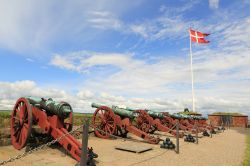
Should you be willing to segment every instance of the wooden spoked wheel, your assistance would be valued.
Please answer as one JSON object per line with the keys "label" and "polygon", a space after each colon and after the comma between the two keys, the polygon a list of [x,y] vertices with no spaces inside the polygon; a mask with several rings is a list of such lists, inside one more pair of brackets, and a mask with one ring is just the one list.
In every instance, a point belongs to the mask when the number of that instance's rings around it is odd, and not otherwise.
{"label": "wooden spoked wheel", "polygon": [[175,123],[174,122],[170,120],[170,118],[165,117],[161,119],[161,123],[165,126],[169,128],[172,128]]}
{"label": "wooden spoked wheel", "polygon": [[92,124],[94,128],[94,132],[97,137],[104,138],[106,139],[110,137],[110,135],[114,135],[114,134],[116,130],[116,126],[115,115],[113,111],[108,107],[104,106],[100,106],[102,107],[97,108],[93,116],[92,123]]}
{"label": "wooden spoked wheel", "polygon": [[26,146],[26,145],[31,133],[32,123],[32,108],[29,102],[26,98],[19,98],[16,103],[13,109],[11,117],[11,140],[13,147],[19,150]]}
{"label": "wooden spoked wheel", "polygon": [[149,119],[151,118],[147,113],[146,111],[142,110],[138,110],[134,111],[136,112],[138,116],[137,115],[136,122],[136,127],[141,130],[147,133],[154,133],[154,132],[156,129],[156,127],[152,125]]}

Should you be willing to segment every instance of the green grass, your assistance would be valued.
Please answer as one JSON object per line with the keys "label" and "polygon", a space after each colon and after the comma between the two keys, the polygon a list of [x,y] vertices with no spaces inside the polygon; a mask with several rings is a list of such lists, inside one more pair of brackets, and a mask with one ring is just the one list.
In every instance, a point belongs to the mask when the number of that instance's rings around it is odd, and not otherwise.
{"label": "green grass", "polygon": [[201,115],[201,114],[197,112],[190,111],[188,112],[179,112],[178,114],[191,115]]}
{"label": "green grass", "polygon": [[74,117],[92,117],[93,114],[91,113],[74,113]]}
{"label": "green grass", "polygon": [[0,128],[5,128],[11,125],[10,124],[11,111],[5,110],[0,110]]}
{"label": "green grass", "polygon": [[11,111],[7,110],[0,110],[0,117],[3,118],[10,118],[11,114]]}
{"label": "green grass", "polygon": [[235,112],[215,112],[210,115],[228,115],[239,116],[243,116],[245,115]]}
{"label": "green grass", "polygon": [[250,166],[250,135],[247,135],[247,147],[245,151],[245,158],[243,164],[243,166]]}
{"label": "green grass", "polygon": [[82,125],[83,124],[85,119],[87,119],[91,120],[91,119],[93,115],[94,114],[86,113],[74,113],[73,119],[74,123],[72,124],[77,125]]}
{"label": "green grass", "polygon": [[[11,111],[9,110],[0,110],[0,128],[7,127],[11,126],[10,125],[10,123]],[[83,124],[85,119],[88,118],[86,119],[91,119],[93,115],[94,114],[88,113],[74,113],[73,116],[73,124],[75,125],[79,125]]]}

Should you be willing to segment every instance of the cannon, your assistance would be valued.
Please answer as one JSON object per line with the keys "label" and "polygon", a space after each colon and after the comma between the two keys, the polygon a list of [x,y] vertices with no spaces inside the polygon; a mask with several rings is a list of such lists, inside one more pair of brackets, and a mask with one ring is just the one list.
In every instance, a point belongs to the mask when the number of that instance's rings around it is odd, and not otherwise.
{"label": "cannon", "polygon": [[201,120],[204,119],[204,118],[200,116],[188,115],[182,115],[180,114],[182,117],[188,121],[190,126],[194,126],[197,125],[199,133],[200,132],[204,132],[208,130],[209,130],[209,126],[201,124]]}
{"label": "cannon", "polygon": [[[183,119],[180,115],[176,114],[170,114],[167,112],[163,112],[155,111],[147,109],[146,108],[147,113],[153,118],[154,118],[156,124],[157,123],[160,129],[163,125],[164,126],[170,130],[171,127],[172,129],[177,122],[178,121],[180,122],[179,125],[180,130],[185,131],[191,131],[193,127],[193,126]],[[176,133],[175,130],[174,132],[173,130],[172,133],[175,137]]]}
{"label": "cannon", "polygon": [[[97,108],[92,118],[92,127],[93,125],[95,135],[98,137],[106,139],[113,135],[124,137],[126,137],[127,133],[129,132],[143,139],[149,143],[154,144],[158,144],[160,141],[160,139],[152,136],[147,133],[146,131],[150,132],[150,130],[154,130],[153,126],[146,120],[141,120],[141,116],[143,112],[143,111],[139,110],[132,112],[125,109],[119,108],[115,106],[109,107],[103,105],[95,104],[97,103],[92,103],[92,108]],[[137,127],[133,124],[133,123],[137,123]],[[140,124],[141,128],[137,128]],[[140,129],[145,128],[142,130]]]}
{"label": "cannon", "polygon": [[216,133],[215,129],[220,130],[224,129],[221,127],[223,126],[214,126],[211,124],[207,124],[207,118],[199,116],[194,116],[195,119],[196,117],[198,124],[198,126],[201,128],[208,130],[214,134],[216,134]]}
{"label": "cannon", "polygon": [[[213,129],[209,128],[211,127],[206,125],[201,124],[201,121],[199,121],[204,119],[204,117],[191,115],[179,114],[175,114],[175,116],[178,116],[180,120],[180,122],[186,129],[188,131],[192,133],[196,133],[196,126],[197,128],[198,133],[202,133],[204,137],[205,136],[209,136],[211,135],[207,132],[209,131],[213,131]],[[213,133],[215,133],[214,131]]]}
{"label": "cannon", "polygon": [[177,116],[178,115],[180,120],[180,123],[184,126],[186,127],[187,131],[194,133],[196,133],[196,128],[197,126],[197,130],[200,134],[200,132],[206,132],[206,129],[205,129],[199,125],[198,120],[198,119],[192,116],[180,114],[177,114],[174,116]]}
{"label": "cannon", "polygon": [[[164,114],[164,113],[159,112],[145,109],[140,111],[144,113],[139,117],[142,121],[144,120],[148,121],[155,129],[150,133],[152,133],[156,130],[163,132],[167,132],[173,135],[174,136],[176,136],[176,133],[174,125],[178,122],[176,120],[175,122],[171,121],[171,122],[166,119],[167,118]],[[180,130],[179,136],[182,138],[184,135],[185,134],[181,131]],[[125,109],[131,111],[136,112],[137,110],[126,107],[128,108]],[[138,128],[141,128],[140,124],[139,126],[138,124]],[[172,124],[170,126],[169,122],[170,123]],[[169,123],[165,123],[168,121]],[[172,128],[173,126],[173,130]],[[143,130],[142,128],[141,130]],[[145,132],[147,132],[146,130]]]}
{"label": "cannon", "polygon": [[[192,125],[187,121],[184,120],[183,117],[178,114],[171,114],[167,112],[161,112],[148,109],[145,109],[145,110],[152,118],[156,120],[155,123],[157,123],[160,129],[162,125],[170,129],[171,127],[172,129],[179,119],[179,124],[180,130],[185,131],[189,131],[191,127],[192,129],[193,127],[193,125]],[[131,111],[135,110],[127,107],[126,109]],[[174,135],[175,135],[175,133],[171,133]],[[163,130],[165,130],[164,128]]]}
{"label": "cannon", "polygon": [[[195,131],[195,121],[193,121],[193,118],[190,122],[190,117],[186,115],[176,114],[177,113],[171,115],[171,117],[178,119],[179,119],[179,120],[182,125],[182,126],[186,128],[187,129],[185,130],[193,133],[197,131]],[[193,122],[194,122],[194,123],[190,123]]]}
{"label": "cannon", "polygon": [[[71,135],[68,132],[72,130],[73,120],[73,111],[70,105],[66,102],[54,102],[51,98],[47,100],[43,98],[29,97],[22,97],[17,100],[12,112],[11,117],[11,141],[14,148],[19,150],[25,147],[29,140],[31,136],[32,130],[32,126],[38,125],[47,136],[52,138],[57,139],[61,137],[57,142],[62,145],[65,150],[67,150],[70,155],[78,161],[80,161],[81,151],[82,146],[80,142],[79,142]],[[92,148],[88,148],[88,162],[97,156],[92,150]]]}

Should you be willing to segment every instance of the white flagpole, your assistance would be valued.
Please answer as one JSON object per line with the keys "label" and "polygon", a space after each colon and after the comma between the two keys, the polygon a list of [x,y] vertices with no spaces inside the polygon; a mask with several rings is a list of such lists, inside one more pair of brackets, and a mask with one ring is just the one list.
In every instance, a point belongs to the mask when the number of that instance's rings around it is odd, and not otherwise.
{"label": "white flagpole", "polygon": [[191,34],[190,37],[190,56],[191,70],[191,74],[192,88],[192,108],[194,113],[195,111],[195,100],[194,97],[195,99],[194,94],[194,80],[193,67],[192,52],[192,47]]}

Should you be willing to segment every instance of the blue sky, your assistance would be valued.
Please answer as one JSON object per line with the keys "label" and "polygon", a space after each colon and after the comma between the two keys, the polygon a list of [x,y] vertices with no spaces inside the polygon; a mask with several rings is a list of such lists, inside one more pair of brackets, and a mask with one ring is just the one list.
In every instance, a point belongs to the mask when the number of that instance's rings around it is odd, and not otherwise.
{"label": "blue sky", "polygon": [[195,92],[197,111],[205,114],[217,111],[241,112],[250,115],[249,105],[250,91],[250,19],[250,0],[233,0],[229,1],[223,0],[181,0],[177,1],[165,0],[148,1],[144,0],[125,1],[109,0],[101,0],[87,1],[83,0],[67,1],[36,1],[26,0],[22,1],[0,1],[0,93],[0,109],[12,108],[14,103],[19,97],[29,95],[45,97],[52,97],[58,100],[65,100],[72,104],[75,110],[79,112],[91,112],[95,111],[90,107],[90,102],[99,102],[141,108],[149,108],[174,112],[182,110],[186,107],[191,108],[191,87],[188,27],[212,34],[207,38],[212,42],[207,45],[201,45],[193,44],[194,62]]}

